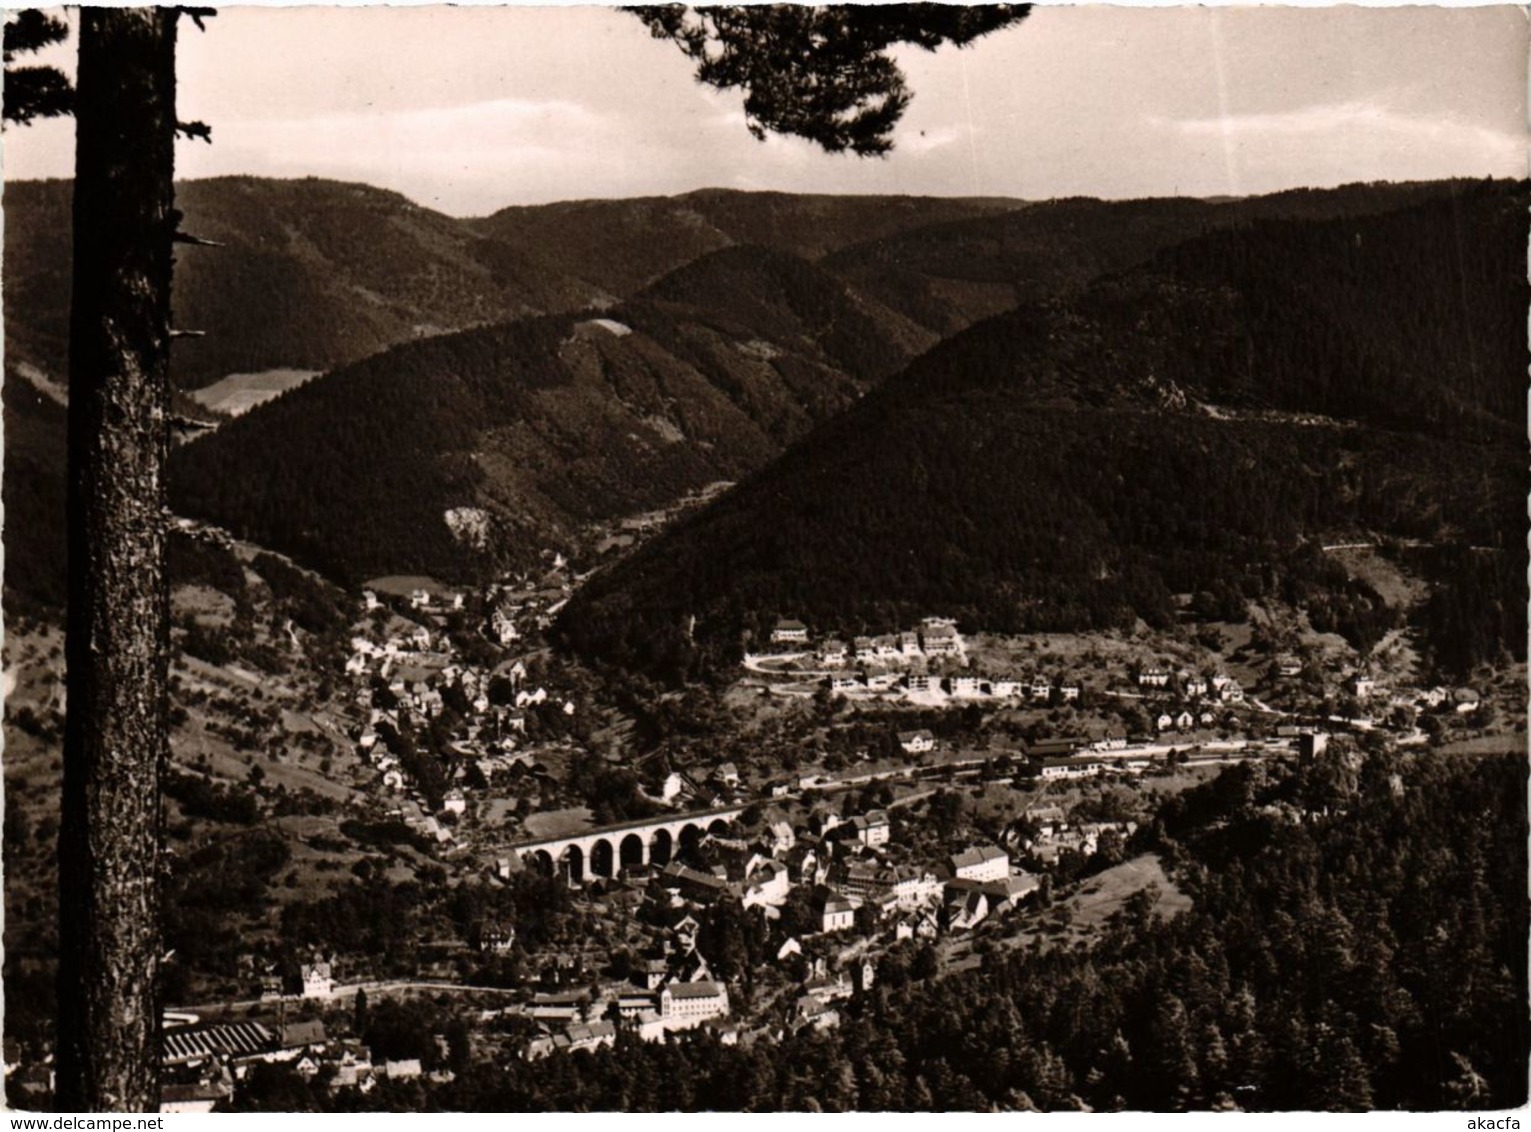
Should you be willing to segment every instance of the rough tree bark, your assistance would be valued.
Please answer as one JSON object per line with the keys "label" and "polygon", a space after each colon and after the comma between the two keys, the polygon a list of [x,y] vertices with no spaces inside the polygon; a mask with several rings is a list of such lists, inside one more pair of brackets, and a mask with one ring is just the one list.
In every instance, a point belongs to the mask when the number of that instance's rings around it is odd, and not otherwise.
{"label": "rough tree bark", "polygon": [[170,285],[172,266],[176,10],[168,8],[111,9],[85,7],[79,33],[73,283],[70,335],[67,694],[60,856],[60,944],[56,1108],[66,1111],[153,1111],[158,1103],[160,1013],[156,986],[161,947],[158,864],[161,840],[160,777],[168,750],[167,689],[169,642],[163,475],[168,446]]}

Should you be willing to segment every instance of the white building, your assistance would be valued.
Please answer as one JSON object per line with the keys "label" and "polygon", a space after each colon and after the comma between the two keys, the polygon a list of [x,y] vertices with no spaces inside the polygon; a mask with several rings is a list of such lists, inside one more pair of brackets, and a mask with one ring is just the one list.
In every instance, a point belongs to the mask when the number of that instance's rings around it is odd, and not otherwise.
{"label": "white building", "polygon": [[331,965],[329,961],[322,959],[318,959],[300,965],[300,974],[302,982],[302,998],[327,998],[331,996],[333,983]]}
{"label": "white building", "polygon": [[915,754],[933,751],[935,744],[934,735],[928,729],[909,732],[903,732],[898,735],[898,740],[902,749],[907,753]]}
{"label": "white building", "polygon": [[1004,879],[1009,875],[1010,859],[1004,851],[994,845],[977,845],[953,856],[950,860],[953,876],[957,878],[983,881]]}

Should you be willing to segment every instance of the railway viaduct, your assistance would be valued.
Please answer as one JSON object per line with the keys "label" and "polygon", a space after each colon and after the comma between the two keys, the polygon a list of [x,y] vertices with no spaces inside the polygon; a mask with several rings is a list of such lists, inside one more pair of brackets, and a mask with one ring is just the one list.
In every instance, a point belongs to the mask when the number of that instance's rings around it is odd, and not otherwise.
{"label": "railway viaduct", "polygon": [[525,864],[551,872],[564,872],[573,883],[581,882],[589,875],[613,878],[621,869],[649,864],[666,865],[680,848],[691,848],[709,833],[723,833],[747,806],[739,805],[624,823],[560,837],[523,841],[508,846]]}

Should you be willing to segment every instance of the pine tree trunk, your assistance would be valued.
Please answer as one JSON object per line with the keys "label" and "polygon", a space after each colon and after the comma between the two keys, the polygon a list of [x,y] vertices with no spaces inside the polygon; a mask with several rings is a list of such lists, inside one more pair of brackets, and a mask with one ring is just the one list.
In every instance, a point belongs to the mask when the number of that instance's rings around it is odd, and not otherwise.
{"label": "pine tree trunk", "polygon": [[163,477],[168,445],[168,364],[175,124],[175,9],[82,9],[79,38],[73,284],[70,338],[67,697],[60,855],[60,944],[56,1108],[66,1111],[154,1111],[158,1104],[160,1010],[156,990],[161,941],[159,917],[160,777],[168,750],[167,691],[169,632]]}

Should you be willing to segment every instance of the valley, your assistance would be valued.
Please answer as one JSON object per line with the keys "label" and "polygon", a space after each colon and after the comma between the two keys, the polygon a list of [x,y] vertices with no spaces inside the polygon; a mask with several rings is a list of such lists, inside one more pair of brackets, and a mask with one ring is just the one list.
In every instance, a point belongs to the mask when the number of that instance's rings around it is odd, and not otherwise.
{"label": "valley", "polygon": [[[165,775],[166,1079],[191,1102],[244,1109],[715,1108],[728,1088],[737,1107],[1096,1109],[1441,1107],[1482,1082],[1477,1107],[1522,1103],[1525,1026],[1492,1022],[1524,987],[1525,641],[1522,412],[1526,187],[1498,182],[1363,186],[1214,203],[869,199],[734,193],[548,206],[458,222],[366,186],[236,179],[187,185],[187,212],[238,267],[189,271],[186,308],[226,337],[177,358],[179,390],[219,425],[177,446],[171,463],[172,759]],[[6,430],[5,1033],[12,1104],[46,1104],[56,930],[57,786],[61,769],[64,417],[58,398],[57,233],[8,234]],[[57,212],[57,185],[22,185],[6,221]]]}

